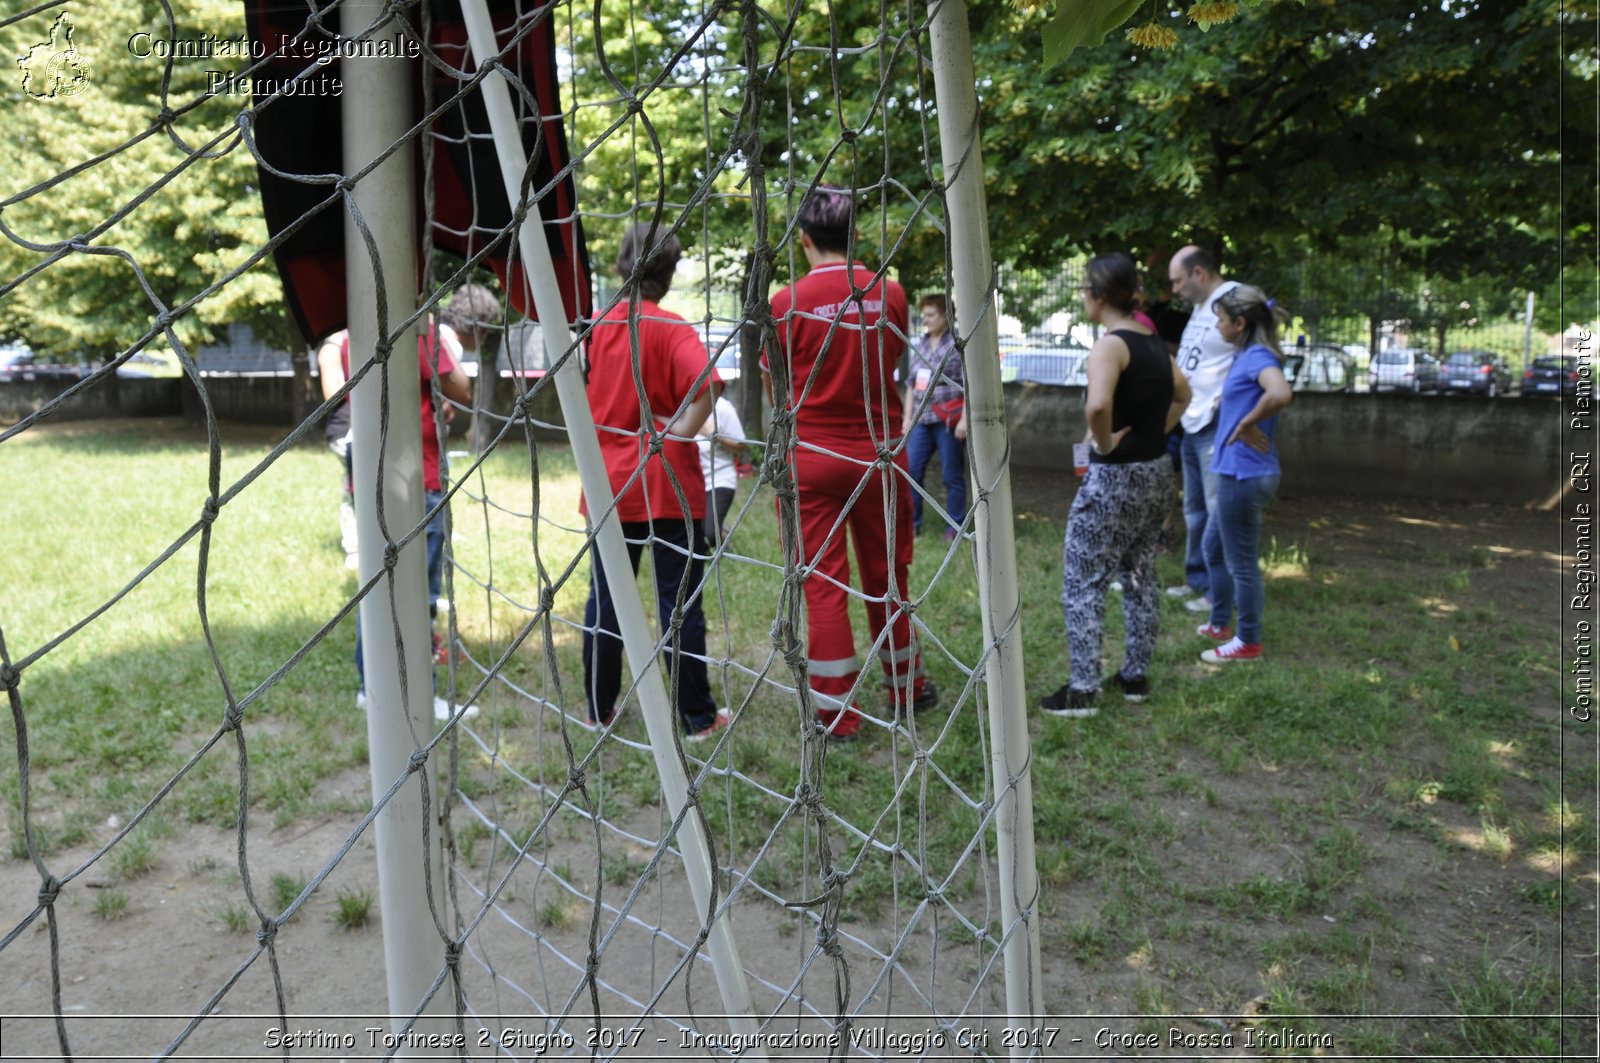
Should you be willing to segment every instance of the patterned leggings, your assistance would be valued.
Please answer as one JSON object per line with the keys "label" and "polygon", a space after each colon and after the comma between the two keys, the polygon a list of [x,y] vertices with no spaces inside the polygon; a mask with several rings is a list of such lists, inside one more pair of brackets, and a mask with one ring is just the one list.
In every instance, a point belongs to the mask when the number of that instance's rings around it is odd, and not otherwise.
{"label": "patterned leggings", "polygon": [[1160,595],[1156,573],[1159,533],[1174,490],[1172,463],[1166,455],[1149,461],[1125,464],[1092,464],[1072,504],[1064,542],[1062,600],[1071,664],[1071,689],[1087,693],[1100,689],[1100,656],[1107,589],[1114,578],[1122,581],[1127,647],[1121,673],[1128,679],[1144,677],[1153,655],[1159,625]]}

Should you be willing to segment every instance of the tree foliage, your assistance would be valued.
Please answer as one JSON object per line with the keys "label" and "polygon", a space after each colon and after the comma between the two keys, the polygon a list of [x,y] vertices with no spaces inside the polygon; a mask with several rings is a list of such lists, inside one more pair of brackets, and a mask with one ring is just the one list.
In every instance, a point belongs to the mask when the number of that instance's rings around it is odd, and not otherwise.
{"label": "tree foliage", "polygon": [[[73,27],[73,47],[87,64],[87,81],[77,93],[38,98],[23,91],[21,72],[4,85],[2,134],[7,148],[0,197],[0,333],[20,337],[39,350],[104,358],[134,346],[155,329],[160,304],[171,310],[190,302],[244,264],[267,240],[255,187],[255,163],[241,143],[236,118],[248,95],[205,95],[208,68],[238,72],[244,64],[231,58],[180,58],[169,63],[129,41],[140,32],[157,39],[243,33],[241,8],[228,0],[189,0],[171,26],[156,0],[140,0],[116,7],[98,6],[82,14]],[[270,259],[209,294],[171,324],[182,342],[191,347],[213,339],[228,323],[245,322],[270,341],[286,340],[278,281]],[[48,8],[0,27],[0,53],[26,57],[50,37],[61,8]]]}
{"label": "tree foliage", "polygon": [[[996,262],[1051,272],[1081,253],[1124,248],[1164,272],[1164,255],[1190,241],[1215,247],[1236,274],[1294,279],[1291,264],[1314,258],[1388,262],[1389,278],[1410,274],[1555,294],[1564,243],[1571,282],[1592,274],[1595,98],[1594,10],[1547,0],[1248,0],[1242,3],[972,0],[970,13],[982,111],[990,232]],[[837,0],[829,5],[576,5],[554,9],[570,69],[563,78],[594,260],[603,277],[625,221],[654,214],[657,202],[723,287],[744,285],[761,209],[777,246],[806,187],[819,179],[860,189],[862,255],[876,264],[889,258],[912,290],[943,286],[946,254],[937,184],[942,177],[924,4]],[[83,16],[74,44],[93,64],[89,86],[75,96],[38,101],[7,85],[0,223],[16,239],[0,239],[0,330],[45,349],[115,353],[151,331],[157,312],[130,260],[162,303],[178,307],[239,266],[264,242],[252,160],[237,138],[242,95],[204,97],[206,69],[240,62],[138,58],[126,47],[130,35],[238,34],[241,14],[229,0],[188,0],[172,28],[155,0]],[[281,301],[271,263],[259,264],[174,322],[185,342],[200,342],[235,320],[282,341]],[[0,45],[19,57],[49,37],[54,8],[0,27]],[[1152,26],[1175,31],[1177,46],[1155,51],[1130,42],[1129,31]],[[773,248],[778,280],[803,267],[792,244]],[[1076,50],[1062,54],[1062,18],[1077,15]],[[51,260],[64,240],[79,248]],[[1066,58],[1047,66],[1047,46]]]}
{"label": "tree foliage", "polygon": [[[702,26],[698,14],[607,5],[573,25],[573,102],[579,142],[595,144],[582,166],[584,207],[602,220],[594,227],[602,261],[615,246],[623,220],[652,217],[659,199],[669,222],[679,222],[684,204],[696,204],[679,233],[685,244],[703,252],[715,274],[730,282],[742,281],[755,231],[751,187],[758,171],[769,198],[769,241],[781,244],[803,191],[819,180],[860,190],[862,253],[879,261],[890,243],[901,240],[912,219],[929,211],[924,201],[930,184],[922,121],[931,108],[932,84],[920,74],[916,40],[891,38],[906,34],[905,9],[852,0],[823,7],[803,5],[752,12],[730,7]],[[937,263],[938,247],[920,248],[920,262]],[[799,261],[793,242],[776,250],[781,259]],[[901,247],[896,261],[912,261]]]}
{"label": "tree foliage", "polygon": [[1585,195],[1584,157],[1563,156],[1562,142],[1594,127],[1593,71],[1561,54],[1562,31],[1581,19],[1544,0],[1461,0],[1399,6],[1379,0],[1283,0],[1261,4],[1214,33],[1188,33],[1174,49],[1152,53],[1115,38],[1046,73],[1018,65],[1020,45],[1041,16],[999,5],[979,8],[979,70],[992,72],[985,88],[992,229],[1013,244],[1017,261],[1046,266],[1070,248],[1125,248],[1158,253],[1189,241],[1211,246],[1242,267],[1272,256],[1330,253],[1379,233],[1390,234],[1404,263],[1450,278],[1486,273],[1523,287],[1543,285],[1554,271],[1563,194],[1571,207]]}
{"label": "tree foliage", "polygon": [[[1189,241],[1211,246],[1239,273],[1287,276],[1307,256],[1367,258],[1375,241],[1393,270],[1449,280],[1476,277],[1509,289],[1544,289],[1558,272],[1560,241],[1592,258],[1593,228],[1561,224],[1563,212],[1584,219],[1584,190],[1593,186],[1591,153],[1563,151],[1563,141],[1580,144],[1594,122],[1594,62],[1560,50],[1592,29],[1592,14],[1564,12],[1548,0],[1435,0],[1412,9],[1380,0],[1253,0],[1247,3],[1156,3],[1153,17],[1116,0],[1048,5],[1028,0],[977,0],[971,5],[994,258],[1003,263],[1053,272],[1074,255],[1118,248],[1149,258],[1158,276],[1170,251]],[[662,13],[601,16],[636,86],[665,70],[665,86],[647,96],[644,115],[662,146],[659,163],[638,132],[594,152],[585,175],[585,201],[685,202],[718,162],[718,146],[755,147],[772,194],[775,233],[806,186],[819,178],[862,190],[862,251],[877,262],[893,247],[901,280],[913,288],[943,284],[944,244],[935,187],[939,143],[923,4],[840,3],[761,8],[755,65],[744,55],[742,9],[729,9],[685,51],[683,19]],[[730,277],[740,275],[753,234],[748,194],[755,158],[736,150],[715,182],[718,197],[687,228]],[[1040,58],[1069,11],[1106,40],[1050,67]],[[1175,27],[1178,46],[1154,52],[1109,32],[1129,21]],[[579,69],[579,91],[616,96],[615,115],[625,110],[624,94]],[[1223,9],[1235,9],[1226,24],[1206,29]],[[754,79],[766,87],[759,105],[750,98]]]}

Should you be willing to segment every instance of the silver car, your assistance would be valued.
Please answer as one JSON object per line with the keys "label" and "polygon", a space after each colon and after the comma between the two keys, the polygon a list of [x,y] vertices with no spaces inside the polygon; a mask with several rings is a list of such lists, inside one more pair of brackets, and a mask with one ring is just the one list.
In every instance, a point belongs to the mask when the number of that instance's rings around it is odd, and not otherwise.
{"label": "silver car", "polygon": [[1356,373],[1353,358],[1337,346],[1330,344],[1314,344],[1309,347],[1295,347],[1286,350],[1285,374],[1294,390],[1350,393],[1354,390]]}
{"label": "silver car", "polygon": [[1440,362],[1426,351],[1407,348],[1393,348],[1378,352],[1370,362],[1370,387],[1374,393],[1384,390],[1403,390],[1416,394],[1424,391],[1437,392],[1440,387]]}

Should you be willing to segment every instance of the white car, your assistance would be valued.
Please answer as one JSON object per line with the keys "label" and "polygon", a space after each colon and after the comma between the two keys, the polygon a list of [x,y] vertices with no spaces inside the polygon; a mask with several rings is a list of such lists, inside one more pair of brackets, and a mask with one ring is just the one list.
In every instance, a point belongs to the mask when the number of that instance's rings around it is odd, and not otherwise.
{"label": "white car", "polygon": [[1402,390],[1416,394],[1424,391],[1437,392],[1440,387],[1440,363],[1429,352],[1408,348],[1392,348],[1380,352],[1372,358],[1370,365],[1370,386],[1374,393],[1384,390]]}

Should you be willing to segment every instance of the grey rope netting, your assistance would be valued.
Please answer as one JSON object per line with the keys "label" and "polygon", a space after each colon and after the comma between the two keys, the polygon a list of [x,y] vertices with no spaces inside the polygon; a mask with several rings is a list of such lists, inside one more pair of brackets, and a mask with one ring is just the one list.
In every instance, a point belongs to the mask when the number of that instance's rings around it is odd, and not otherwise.
{"label": "grey rope netting", "polygon": [[[638,274],[618,282],[607,268],[626,226],[649,221],[688,247],[669,304],[698,328],[713,362],[739,367],[744,411],[759,410],[754,354],[778,349],[769,296],[806,273],[795,216],[805,193],[821,180],[853,190],[859,202],[857,251],[875,282],[915,269],[933,289],[949,289],[951,242],[933,111],[928,9],[922,5],[691,4],[669,13],[634,4],[494,3],[500,61],[480,70],[461,39],[435,33],[444,5],[391,4],[363,36],[415,42],[423,77],[409,134],[356,173],[290,173],[257,143],[259,114],[297,92],[292,80],[254,97],[207,94],[194,64],[175,56],[161,64],[140,123],[41,182],[0,190],[0,233],[33,264],[0,281],[0,295],[64,281],[83,260],[108,256],[136,277],[147,304],[128,308],[120,354],[0,434],[1,449],[100,387],[144,348],[165,342],[177,355],[207,431],[207,467],[194,521],[99,605],[36,644],[17,644],[0,625],[0,671],[17,742],[14,828],[38,877],[38,900],[0,936],[0,957],[13,972],[34,927],[48,927],[48,947],[28,952],[29,978],[48,985],[30,1043],[68,1058],[85,1033],[68,1002],[73,975],[59,937],[71,921],[62,905],[220,757],[235,761],[235,889],[256,932],[253,946],[232,941],[161,993],[127,1049],[146,1056],[260,1052],[263,1025],[290,1029],[325,1010],[296,992],[297,967],[322,962],[288,947],[305,924],[291,921],[371,846],[370,825],[413,784],[421,798],[422,851],[443,845],[444,881],[422,860],[433,946],[427,999],[391,1001],[378,964],[361,969],[373,1020],[324,1018],[327,1031],[387,1030],[372,1052],[403,1055],[412,1032],[446,1030],[467,1056],[733,1054],[745,1045],[875,1057],[1008,1052],[971,1032],[1006,1026],[1003,949],[1024,927],[1002,920],[995,831],[1028,761],[1013,778],[994,778],[984,677],[995,650],[978,623],[978,515],[996,484],[980,481],[956,540],[920,539],[908,586],[891,585],[882,606],[908,613],[941,701],[919,715],[886,708],[874,659],[894,648],[861,620],[868,595],[846,586],[863,666],[845,700],[863,709],[865,742],[830,745],[809,680],[803,584],[817,578],[801,528],[792,458],[803,449],[859,465],[860,486],[895,480],[900,439],[880,438],[869,461],[800,439],[787,403],[743,423],[752,466],[698,588],[682,582],[653,652],[677,648],[689,597],[703,597],[712,688],[732,722],[709,741],[672,748],[688,780],[685,805],[671,813],[640,717],[646,679],[625,673],[617,718],[607,727],[587,721],[579,646],[602,506],[585,518],[554,382],[610,308],[639,308]],[[388,618],[366,639],[393,641],[402,703],[425,677],[408,674],[395,576],[403,554],[420,550],[431,513],[399,520],[375,499],[384,566],[330,600],[309,636],[261,677],[230,662],[213,631],[215,537],[261,533],[229,525],[239,501],[307,443],[354,389],[377,373],[381,440],[414,408],[391,403],[386,368],[470,280],[496,288],[479,374],[507,367],[508,404],[455,402],[431,375],[448,525],[437,692],[453,713],[431,732],[411,725],[410,762],[374,783],[286,904],[260,881],[258,795],[277,765],[259,752],[279,722],[259,712],[285,677],[323,657],[366,600]],[[243,285],[259,283],[306,232],[350,221],[383,291],[385,264],[355,193],[392,153],[414,150],[422,158],[421,299],[397,316],[380,299],[372,361],[351,357],[352,377],[246,471],[225,473],[225,423],[189,328]],[[216,720],[92,853],[54,853],[38,842],[30,721],[70,709],[31,698],[30,676],[158,573],[193,560],[194,618],[210,659]],[[174,182],[239,163],[297,185],[313,206],[189,290],[173,284],[148,247],[119,245],[120,222],[160,208]],[[570,322],[572,342],[547,342],[520,288],[525,263],[515,237],[523,215],[581,228],[594,247],[592,314]],[[485,207],[477,190],[499,179],[486,125],[448,118],[505,66],[525,140],[558,164],[523,176],[519,202]],[[39,220],[79,176],[135,167],[137,188],[114,214],[43,239]],[[127,20],[161,39],[240,37],[241,21],[198,24],[165,2]],[[753,1026],[724,1017],[728,972],[712,969],[712,922],[731,926]],[[542,115],[523,43],[552,33],[563,112]],[[682,840],[696,823],[715,862],[709,906],[690,896]],[[267,1022],[243,1027],[231,993],[267,967]],[[340,5],[283,4],[311,41],[339,26]],[[676,410],[650,409],[633,328],[634,386],[657,454]],[[46,4],[0,22],[6,34],[40,37],[62,5]],[[773,394],[814,388],[771,358]],[[472,450],[445,425],[449,406],[474,423]],[[577,219],[551,214],[564,181],[577,190]],[[995,306],[955,313],[962,341]],[[918,486],[930,524],[943,523],[943,500]],[[245,55],[232,71],[260,77],[269,64]],[[909,513],[883,511],[888,542]],[[591,283],[575,261],[564,262],[571,285]],[[302,81],[330,72],[313,59],[300,66]],[[441,203],[466,191],[464,221]],[[570,158],[545,140],[562,127]],[[682,677],[662,664],[669,698]]]}

